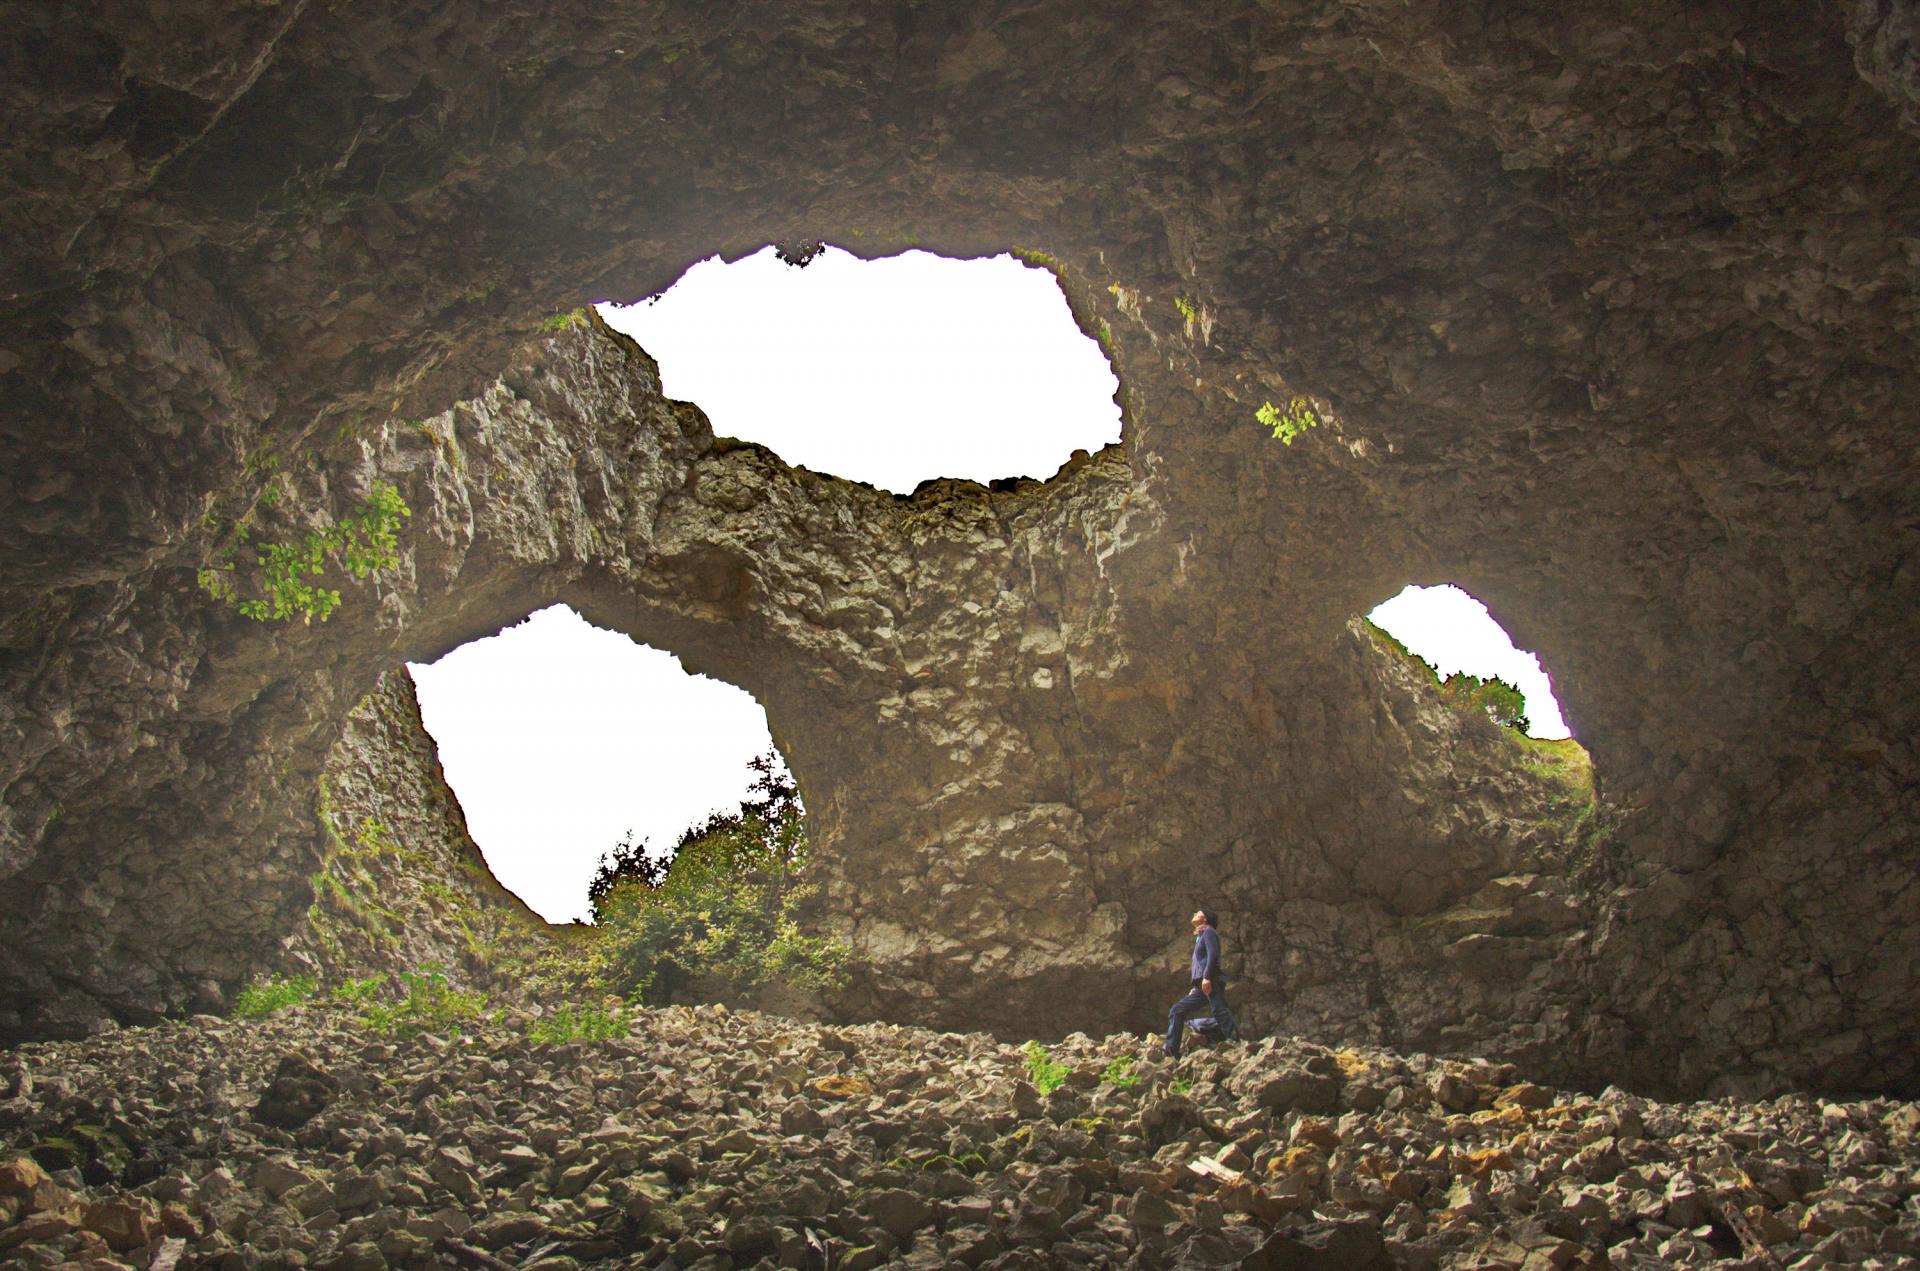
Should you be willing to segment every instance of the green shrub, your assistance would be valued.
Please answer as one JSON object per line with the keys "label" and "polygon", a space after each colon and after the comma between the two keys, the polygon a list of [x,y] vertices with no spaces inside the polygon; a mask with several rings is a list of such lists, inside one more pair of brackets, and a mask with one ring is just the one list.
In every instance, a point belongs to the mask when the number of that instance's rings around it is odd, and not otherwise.
{"label": "green shrub", "polygon": [[445,1035],[462,1035],[483,1017],[487,1003],[485,993],[453,989],[439,969],[428,968],[423,973],[407,972],[400,976],[408,991],[401,1001],[390,1003],[373,1002],[361,1016],[361,1023],[372,1031],[384,1035],[408,1037],[427,1032]]}
{"label": "green shrub", "polygon": [[[398,528],[412,512],[394,485],[378,480],[360,508],[339,522],[312,531],[294,543],[261,543],[254,548],[257,573],[245,590],[258,593],[243,599],[234,563],[198,570],[198,585],[213,598],[234,607],[244,616],[263,622],[294,618],[326,620],[342,601],[338,589],[315,585],[325,574],[331,561],[358,579],[398,564]],[[249,530],[241,528],[239,541],[247,541]]]}
{"label": "green shrub", "polygon": [[542,331],[551,334],[558,334],[568,330],[587,326],[589,322],[585,308],[577,308],[570,311],[555,314],[543,319],[539,325]]}
{"label": "green shrub", "polygon": [[1190,1093],[1192,1088],[1192,1084],[1189,1078],[1176,1076],[1169,1081],[1169,1089],[1171,1093],[1183,1095]]}
{"label": "green shrub", "polygon": [[715,814],[685,832],[668,859],[649,857],[643,843],[621,842],[588,886],[597,932],[578,967],[556,966],[548,974],[634,1001],[663,1005],[696,993],[739,999],[773,983],[801,990],[831,989],[845,983],[846,945],[832,937],[807,933],[801,925],[801,911],[816,891],[801,881],[808,850],[803,809],[796,790],[773,754],[752,761],[758,778],[737,813]]}
{"label": "green shrub", "polygon": [[1271,431],[1274,438],[1289,446],[1302,434],[1320,423],[1319,417],[1311,404],[1305,397],[1293,397],[1284,412],[1269,400],[1256,410],[1256,420]]}
{"label": "green shrub", "polygon": [[363,1005],[374,1001],[385,980],[385,976],[375,975],[359,979],[350,979],[335,987],[328,995],[328,1000],[336,1004],[349,1005]]}
{"label": "green shrub", "polygon": [[599,1041],[624,1036],[630,1031],[625,1013],[617,1009],[598,1010],[569,1003],[551,1010],[528,1026],[527,1035],[532,1042],[554,1044],[578,1040]]}
{"label": "green shrub", "polygon": [[1481,711],[1496,724],[1514,728],[1523,733],[1531,726],[1525,711],[1524,697],[1516,686],[1497,677],[1485,679],[1462,672],[1457,672],[1445,678],[1441,685],[1442,696],[1451,706],[1464,711]]}
{"label": "green shrub", "polygon": [[283,979],[268,979],[244,986],[235,997],[232,1014],[237,1018],[260,1018],[313,997],[317,985],[316,979],[310,974]]}
{"label": "green shrub", "polygon": [[1068,1066],[1051,1058],[1045,1048],[1036,1041],[1029,1041],[1024,1046],[1025,1067],[1030,1083],[1044,1096],[1062,1084],[1070,1073]]}
{"label": "green shrub", "polygon": [[1133,1089],[1139,1085],[1141,1079],[1134,1071],[1136,1060],[1130,1056],[1113,1058],[1101,1075],[1101,1080],[1121,1089]]}

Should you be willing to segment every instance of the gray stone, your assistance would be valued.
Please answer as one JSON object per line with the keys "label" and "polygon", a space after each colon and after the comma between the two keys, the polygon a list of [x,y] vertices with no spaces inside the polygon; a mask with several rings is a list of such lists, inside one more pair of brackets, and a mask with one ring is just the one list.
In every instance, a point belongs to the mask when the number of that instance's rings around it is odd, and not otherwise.
{"label": "gray stone", "polygon": [[888,1188],[873,1192],[861,1199],[860,1208],[872,1221],[896,1238],[906,1238],[929,1223],[933,1215],[932,1205],[926,1198],[901,1188]]}
{"label": "gray stone", "polygon": [[282,1057],[271,1080],[254,1109],[255,1118],[266,1124],[283,1128],[297,1128],[326,1108],[338,1093],[338,1082],[304,1055],[290,1053]]}

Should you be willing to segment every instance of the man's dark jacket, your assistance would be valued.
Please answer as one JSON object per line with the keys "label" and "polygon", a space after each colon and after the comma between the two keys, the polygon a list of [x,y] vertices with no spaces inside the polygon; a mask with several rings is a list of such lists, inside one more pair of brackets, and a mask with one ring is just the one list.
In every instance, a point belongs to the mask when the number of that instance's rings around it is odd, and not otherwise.
{"label": "man's dark jacket", "polygon": [[1221,965],[1221,948],[1218,934],[1213,926],[1209,925],[1201,928],[1197,934],[1191,962],[1191,983],[1197,987],[1203,979],[1211,979],[1217,984],[1224,983],[1224,975]]}

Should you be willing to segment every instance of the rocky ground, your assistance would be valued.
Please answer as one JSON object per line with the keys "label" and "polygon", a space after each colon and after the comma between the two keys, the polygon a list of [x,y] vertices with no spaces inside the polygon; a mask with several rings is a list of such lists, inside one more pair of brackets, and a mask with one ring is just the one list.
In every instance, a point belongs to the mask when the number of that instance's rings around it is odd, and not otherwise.
{"label": "rocky ground", "polygon": [[1522,1083],[1509,1067],[1272,1039],[1151,1063],[1143,1037],[1070,1038],[1050,1050],[1065,1080],[1042,1095],[1024,1051],[987,1038],[892,1026],[822,1027],[717,1007],[636,1011],[627,1037],[542,1045],[525,1039],[525,1018],[497,1018],[466,1036],[377,1034],[345,1007],[302,1005],[250,1023],[209,1018],[0,1054],[0,1265],[118,1267],[577,1267],[1165,1266],[1390,1267],[1912,1266],[1920,1255],[1920,1105],[1883,1100],[1656,1103],[1612,1088],[1595,1097]]}

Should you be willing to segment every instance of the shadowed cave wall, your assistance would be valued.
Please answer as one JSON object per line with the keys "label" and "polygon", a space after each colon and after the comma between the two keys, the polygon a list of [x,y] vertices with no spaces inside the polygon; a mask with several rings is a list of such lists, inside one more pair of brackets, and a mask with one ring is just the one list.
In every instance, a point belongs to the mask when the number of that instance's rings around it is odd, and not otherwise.
{"label": "shadowed cave wall", "polygon": [[[1068,6],[670,5],[640,13],[445,3],[352,14],[305,6],[169,14],[109,3],[79,21],[20,7],[5,82],[4,414],[0,928],[7,1032],[50,1032],[100,1009],[130,1020],[216,1003],[296,918],[319,850],[310,794],[328,749],[379,674],[560,600],[757,693],[808,794],[839,920],[854,919],[876,965],[845,1008],[968,1027],[1118,1027],[1159,996],[1195,886],[1233,913],[1247,996],[1274,1026],[1517,1055],[1556,1075],[1697,1090],[1797,1083],[1912,1090],[1915,980],[1914,635],[1914,81],[1898,3],[1662,15],[1637,5],[1416,13],[1359,3],[1139,8],[1122,26]],[[696,256],[804,236],[878,254],[913,243],[961,255],[1019,246],[1051,258],[1085,327],[1107,335],[1123,385],[1126,439],[1041,486],[936,485],[905,501],[712,441],[696,411],[661,401],[647,360],[594,325],[542,336],[542,316],[662,287]],[[1463,584],[1549,666],[1622,820],[1603,844],[1537,840],[1509,829],[1529,796],[1454,737],[1349,620],[1409,581]],[[329,624],[262,628],[209,603],[193,577],[247,514],[283,531],[347,509],[379,477],[414,505],[398,573],[353,587]],[[1290,448],[1264,441],[1252,412],[1297,391],[1318,397],[1329,422]]]}

